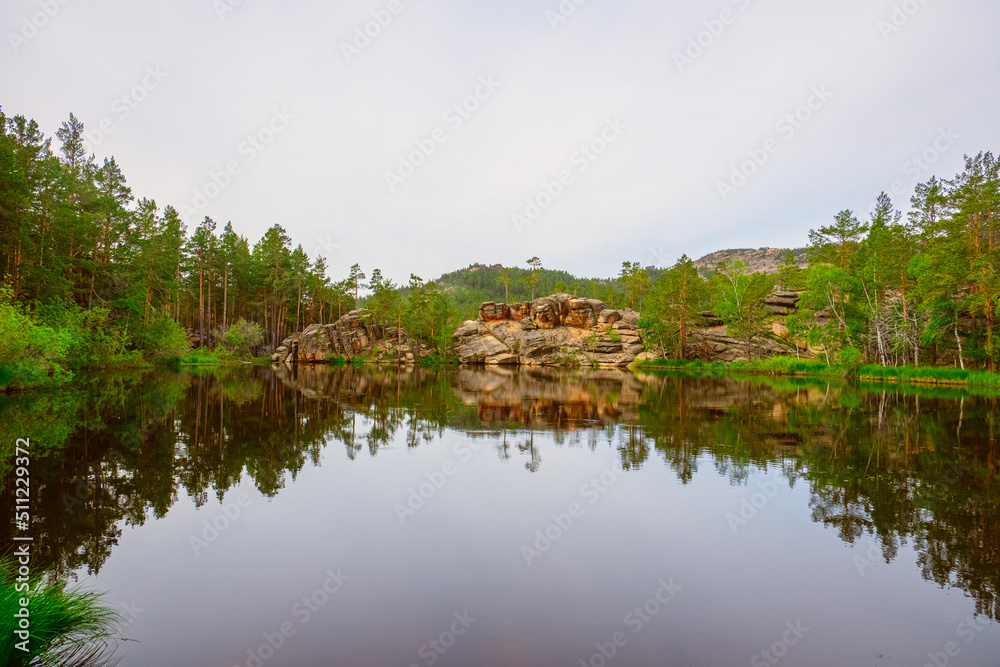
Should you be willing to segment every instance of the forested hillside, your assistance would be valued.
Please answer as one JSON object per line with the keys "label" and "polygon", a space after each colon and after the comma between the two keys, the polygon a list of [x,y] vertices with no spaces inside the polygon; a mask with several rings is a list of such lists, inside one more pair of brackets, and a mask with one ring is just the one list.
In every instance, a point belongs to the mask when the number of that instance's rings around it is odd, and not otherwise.
{"label": "forested hillside", "polygon": [[[600,299],[612,307],[625,307],[633,304],[622,274],[614,278],[581,278],[563,271],[545,269],[539,260],[535,269],[530,269],[532,258],[528,260],[529,269],[503,267],[499,264],[490,266],[479,264],[441,276],[437,283],[448,293],[462,319],[474,319],[482,302],[490,301],[507,303],[531,300],[535,296],[547,295],[555,293],[566,293],[584,298]],[[629,262],[628,271],[642,270],[651,281],[658,277],[662,270],[649,267],[640,270],[638,266]]]}
{"label": "forested hillside", "polygon": [[989,152],[965,158],[965,169],[951,179],[933,178],[916,186],[907,220],[884,192],[880,195],[870,218],[861,221],[850,209],[837,213],[830,224],[809,232],[808,268],[803,270],[794,254],[788,251],[776,274],[753,272],[743,260],[732,260],[719,264],[710,283],[700,279],[697,266],[685,256],[659,280],[646,300],[645,325],[649,335],[666,353],[683,356],[686,333],[701,322],[701,313],[707,306],[730,328],[730,335],[747,339],[764,333],[766,314],[764,300],[774,287],[804,291],[796,314],[788,318],[789,334],[818,346],[830,362],[840,359],[848,366],[860,360],[886,366],[948,363],[960,367],[996,369],[999,348],[997,326],[1000,286],[1000,162]]}
{"label": "forested hillside", "polygon": [[84,150],[85,127],[71,114],[51,138],[33,120],[0,112],[0,388],[63,382],[76,369],[182,357],[194,346],[244,358],[270,353],[286,336],[311,324],[331,322],[358,305],[368,308],[377,321],[394,324],[445,354],[460,321],[474,318],[482,301],[514,302],[558,292],[603,300],[609,307],[641,309],[648,345],[667,354],[683,356],[686,335],[710,309],[738,337],[760,336],[767,322],[763,300],[774,289],[804,291],[798,313],[788,319],[789,332],[821,347],[831,362],[844,354],[887,365],[941,362],[995,369],[999,351],[997,328],[1000,256],[1000,179],[997,161],[990,152],[967,158],[964,171],[948,181],[934,177],[916,187],[907,221],[884,193],[869,220],[860,220],[848,209],[835,215],[831,224],[809,232],[808,250],[728,250],[693,261],[684,256],[670,269],[655,269],[625,260],[619,275],[597,280],[545,268],[538,256],[527,259],[523,268],[476,264],[428,282],[412,274],[407,285],[397,285],[376,268],[354,265],[346,276],[330,277],[324,257],[311,257],[276,223],[258,240],[247,239],[231,221],[223,225],[207,217],[188,230],[175,208],[133,192],[113,157],[98,162]]}

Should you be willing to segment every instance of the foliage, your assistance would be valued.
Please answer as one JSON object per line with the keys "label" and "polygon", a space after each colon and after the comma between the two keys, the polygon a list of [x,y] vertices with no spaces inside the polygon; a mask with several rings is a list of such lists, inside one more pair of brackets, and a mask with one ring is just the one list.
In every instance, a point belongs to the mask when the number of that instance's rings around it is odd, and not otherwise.
{"label": "foliage", "polygon": [[649,275],[641,266],[639,262],[631,262],[627,261],[623,263],[621,272],[619,276],[619,281],[624,287],[629,297],[629,307],[633,309],[641,308],[642,300],[642,296],[651,286],[651,281]]}
{"label": "foliage", "polygon": [[159,316],[153,319],[141,336],[142,344],[141,348],[146,358],[156,360],[169,359],[181,357],[190,352],[191,346],[187,339],[187,335],[175,321],[165,316]]}
{"label": "foliage", "polygon": [[838,358],[839,365],[844,368],[846,373],[851,376],[857,375],[858,370],[861,365],[863,356],[860,350],[852,346],[848,346],[839,351]]}
{"label": "foliage", "polygon": [[692,261],[683,254],[676,264],[664,273],[656,283],[649,295],[639,325],[647,340],[647,346],[660,349],[663,354],[670,352],[684,359],[688,331],[701,322],[708,295],[708,285],[700,276]]}
{"label": "foliage", "polygon": [[[17,568],[17,561],[9,556],[0,560],[0,623],[4,639],[0,651],[0,664],[12,667],[32,665],[69,665],[92,666],[113,664],[110,659],[115,649],[112,636],[119,624],[119,616],[105,604],[100,594],[77,587],[68,587],[64,582],[46,576],[33,576],[26,582],[20,584],[14,574]],[[15,614],[21,609],[20,598],[27,598],[30,602],[30,635],[27,654],[15,647],[20,638],[15,635],[16,623]]]}
{"label": "foliage", "polygon": [[222,343],[225,349],[241,359],[247,359],[252,357],[259,351],[264,339],[264,331],[258,324],[241,319],[231,325],[229,329],[222,337]]}
{"label": "foliage", "polygon": [[10,290],[0,289],[0,389],[28,387],[59,384],[73,377],[67,366],[66,355],[72,344],[69,332],[52,328],[35,322],[20,304],[13,303]]}
{"label": "foliage", "polygon": [[727,326],[730,337],[746,339],[748,356],[752,356],[751,338],[758,334],[761,323],[769,314],[764,302],[774,287],[776,277],[761,272],[750,274],[744,262],[738,260],[721,263],[718,266],[712,280],[712,299],[713,311]]}
{"label": "foliage", "polygon": [[[18,334],[18,341],[8,339],[0,366],[0,385],[28,386],[61,381],[60,370],[127,365],[184,354],[180,332],[197,331],[198,348],[235,347],[224,339],[235,321],[255,322],[265,337],[253,353],[267,352],[294,331],[335,320],[356,307],[367,306],[384,329],[403,328],[421,342],[444,351],[458,322],[474,318],[482,301],[516,302],[564,290],[576,296],[603,300],[610,308],[631,307],[643,311],[641,325],[652,348],[684,356],[686,335],[706,306],[749,346],[765,322],[761,301],[776,280],[735,261],[718,265],[711,276],[711,302],[700,291],[702,284],[688,279],[687,257],[670,270],[642,268],[637,262],[625,262],[617,279],[587,279],[543,268],[537,255],[527,260],[527,268],[475,265],[430,282],[398,287],[375,270],[369,283],[359,263],[337,279],[330,278],[326,257],[294,244],[283,226],[274,223],[256,243],[184,206],[180,210],[134,194],[113,156],[98,162],[83,149],[85,127],[73,114],[49,138],[34,120],[0,112],[0,285],[9,295],[2,325]],[[778,268],[777,281],[783,290],[805,291],[798,314],[789,319],[789,330],[821,348],[830,363],[846,345],[860,349],[863,361],[885,365],[953,364],[961,368],[994,370],[1000,357],[1000,298],[1000,160],[988,152],[966,157],[963,171],[948,180],[935,177],[916,186],[907,222],[883,192],[864,221],[849,209],[838,212],[831,223],[810,231],[809,268],[803,272],[790,252]]]}

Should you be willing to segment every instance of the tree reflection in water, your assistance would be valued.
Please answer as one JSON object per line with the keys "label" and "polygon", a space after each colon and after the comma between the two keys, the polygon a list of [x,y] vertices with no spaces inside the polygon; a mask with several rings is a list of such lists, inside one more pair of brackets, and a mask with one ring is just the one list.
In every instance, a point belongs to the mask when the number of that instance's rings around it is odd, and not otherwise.
{"label": "tree reflection in water", "polygon": [[976,599],[979,611],[997,620],[1000,577],[1000,477],[998,473],[996,396],[975,396],[959,390],[891,389],[788,380],[714,378],[608,370],[568,371],[533,369],[443,370],[376,368],[240,368],[101,377],[57,393],[0,397],[0,427],[7,450],[3,465],[5,502],[13,504],[13,441],[30,433],[33,443],[34,532],[37,562],[65,576],[81,567],[96,573],[117,544],[122,527],[165,516],[182,491],[201,505],[211,493],[220,497],[247,475],[263,495],[275,496],[329,446],[342,445],[351,461],[366,451],[372,457],[403,433],[408,449],[434,445],[448,429],[491,442],[502,461],[520,460],[529,473],[544,465],[538,434],[558,444],[595,448],[610,442],[627,472],[662,461],[687,485],[701,465],[712,465],[735,485],[745,483],[753,470],[777,469],[789,484],[808,483],[813,520],[834,529],[845,543],[876,539],[886,560],[894,559],[905,542],[916,548],[923,577],[939,584],[961,588]]}

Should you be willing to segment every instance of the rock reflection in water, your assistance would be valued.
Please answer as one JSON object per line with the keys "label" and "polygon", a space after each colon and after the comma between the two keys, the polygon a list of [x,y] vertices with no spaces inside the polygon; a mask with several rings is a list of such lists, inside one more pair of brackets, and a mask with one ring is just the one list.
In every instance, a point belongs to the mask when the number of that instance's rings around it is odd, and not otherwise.
{"label": "rock reflection in water", "polygon": [[[998,400],[951,390],[869,390],[819,382],[728,379],[633,373],[625,370],[467,369],[279,367],[104,378],[60,393],[0,398],[0,429],[7,444],[29,432],[40,443],[33,462],[35,563],[64,574],[82,567],[97,572],[118,543],[122,522],[136,525],[165,516],[182,492],[202,504],[210,493],[220,496],[247,477],[266,496],[277,497],[307,463],[318,465],[325,450],[343,446],[348,459],[375,455],[402,433],[409,448],[433,446],[447,429],[490,441],[502,459],[518,459],[529,472],[543,467],[544,441],[559,446],[614,447],[625,470],[667,464],[686,485],[702,466],[712,466],[737,486],[762,467],[777,470],[790,482],[808,484],[812,519],[836,532],[846,544],[873,539],[886,559],[893,560],[906,541],[920,554],[917,564],[925,579],[964,590],[976,600],[979,611],[997,619],[1000,581],[1000,483],[997,446]],[[4,500],[13,504],[12,458],[4,458]],[[9,524],[0,539],[11,540]]]}

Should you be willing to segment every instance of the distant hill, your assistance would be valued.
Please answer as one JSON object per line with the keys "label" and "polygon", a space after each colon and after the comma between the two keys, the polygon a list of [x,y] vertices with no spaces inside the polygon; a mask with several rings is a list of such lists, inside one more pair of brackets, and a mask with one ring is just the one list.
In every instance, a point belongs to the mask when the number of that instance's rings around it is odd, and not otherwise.
{"label": "distant hill", "polygon": [[[741,260],[745,262],[751,272],[777,273],[779,265],[783,263],[789,250],[785,248],[761,248],[759,249],[731,249],[714,252],[694,261],[694,265],[698,268],[700,273],[706,276],[712,272],[718,263],[730,260]],[[799,248],[791,250],[800,268],[808,268],[807,248]]]}
{"label": "distant hill", "polygon": [[[505,290],[501,278],[502,266],[477,263],[442,276],[434,281],[450,295],[462,319],[474,319],[477,315],[480,304],[487,301],[504,302]],[[626,292],[615,277],[601,278],[578,277],[563,271],[543,269],[539,274],[535,292],[536,297],[563,291],[576,296],[601,299],[611,307],[627,307]],[[702,257],[694,263],[704,277],[709,277],[718,262],[730,259],[742,259],[752,271],[777,272],[789,249],[764,248],[760,249],[735,249],[719,251]],[[512,268],[509,289],[509,301],[514,302],[529,300],[532,290],[523,282],[530,272],[523,268]],[[805,248],[791,250],[800,267],[807,267],[807,253]],[[663,273],[662,269],[646,267],[651,279],[654,284]]]}
{"label": "distant hill", "polygon": [[[501,279],[502,265],[473,264],[466,268],[441,276],[435,282],[449,293],[461,317],[465,319],[474,319],[482,302],[490,301],[503,302],[505,298],[505,289]],[[548,295],[560,291],[579,296],[603,299],[607,302],[615,302],[622,297],[617,281],[612,279],[593,279],[578,277],[563,271],[544,269],[540,272],[534,292],[536,297]],[[525,268],[512,268],[509,289],[509,302],[527,301],[531,296],[531,290],[523,281],[531,273]]]}

